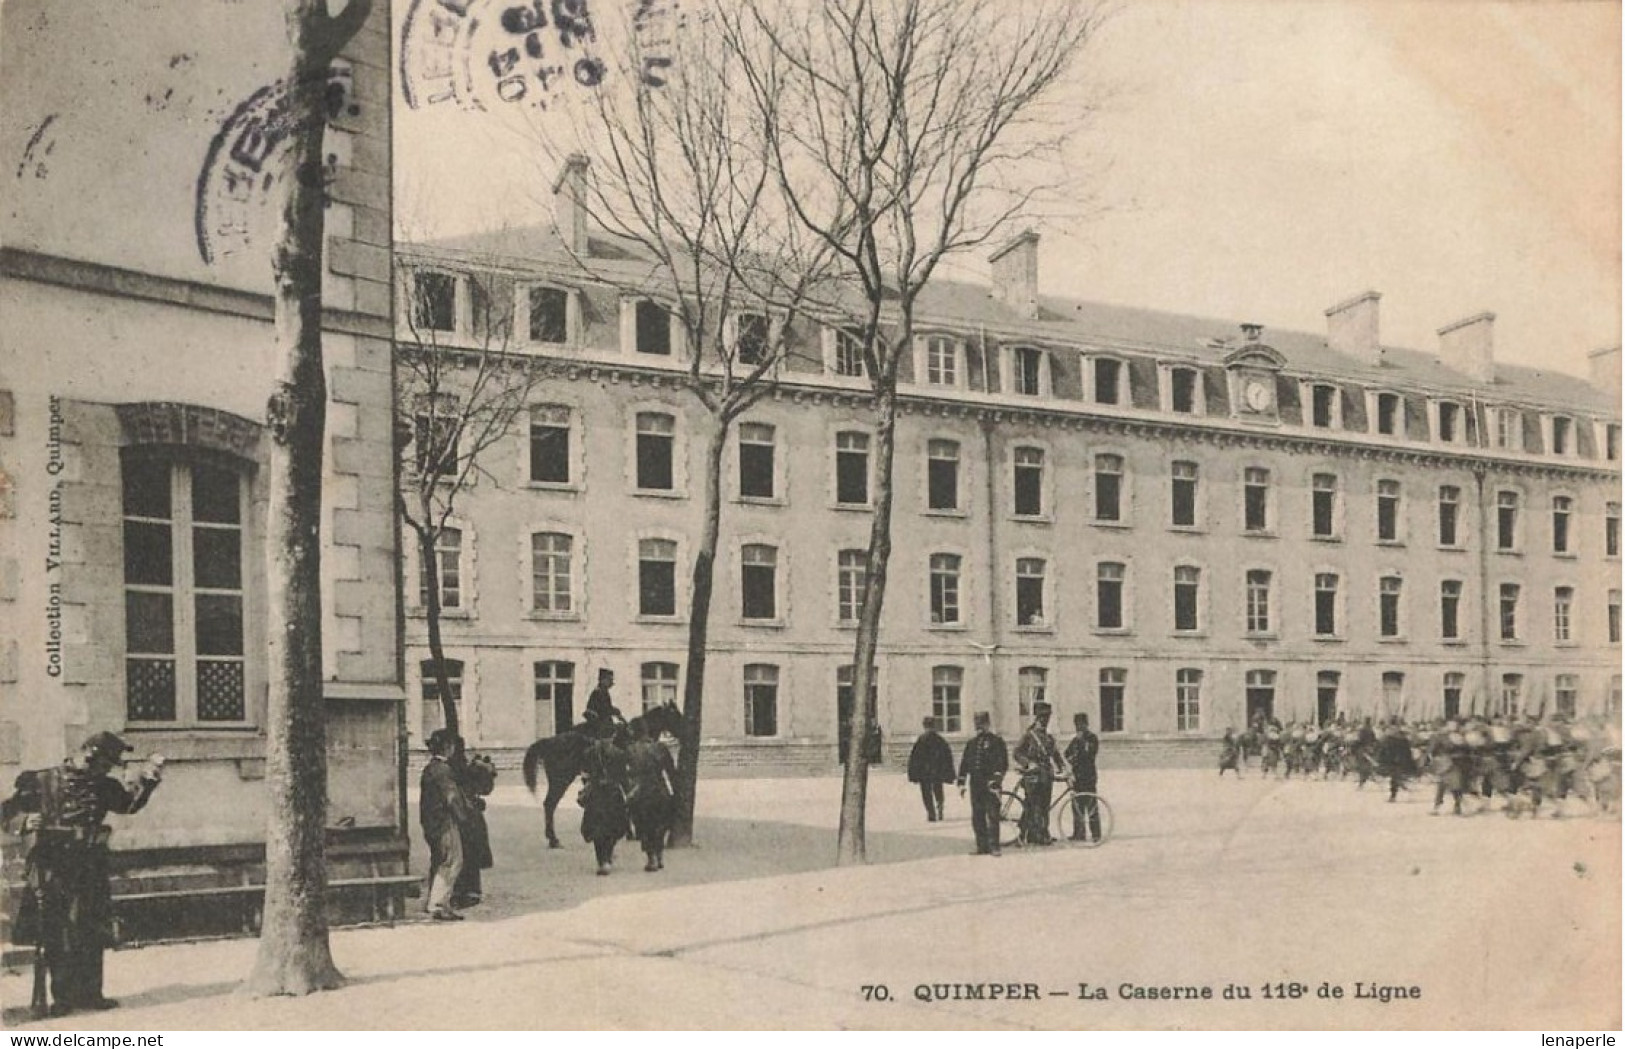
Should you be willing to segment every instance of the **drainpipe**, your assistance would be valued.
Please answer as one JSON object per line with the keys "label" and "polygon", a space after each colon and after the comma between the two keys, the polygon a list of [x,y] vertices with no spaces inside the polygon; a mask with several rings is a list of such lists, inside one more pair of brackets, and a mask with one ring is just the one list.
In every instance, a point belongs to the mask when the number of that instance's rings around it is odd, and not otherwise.
{"label": "drainpipe", "polygon": [[1004,623],[1000,617],[1002,585],[998,564],[998,528],[999,508],[997,499],[999,470],[994,439],[994,422],[990,415],[984,413],[980,420],[984,444],[987,560],[989,579],[988,594],[989,630],[989,646],[976,646],[982,651],[988,666],[990,686],[989,700],[995,724],[1003,725],[999,667],[992,656],[1000,647]]}

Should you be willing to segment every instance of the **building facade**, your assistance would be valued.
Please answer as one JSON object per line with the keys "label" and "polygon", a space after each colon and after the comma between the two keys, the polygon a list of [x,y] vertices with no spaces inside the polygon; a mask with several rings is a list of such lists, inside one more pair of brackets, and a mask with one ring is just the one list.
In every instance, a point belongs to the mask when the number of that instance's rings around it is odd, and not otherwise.
{"label": "building facade", "polygon": [[[1038,296],[1036,235],[1023,235],[993,258],[993,287],[937,283],[924,296],[915,351],[902,365],[893,553],[878,663],[877,717],[889,743],[906,746],[925,715],[936,715],[950,737],[967,735],[977,709],[1014,733],[1039,697],[1054,703],[1061,726],[1083,710],[1120,760],[1171,760],[1261,712],[1285,720],[1532,710],[1596,713],[1619,710],[1619,350],[1594,353],[1592,381],[1496,363],[1490,314],[1442,328],[1438,355],[1382,345],[1375,292],[1330,308],[1326,333],[1300,333]],[[438,345],[473,344],[475,317],[509,327],[512,353],[547,358],[549,378],[461,504],[454,535],[442,544],[447,650],[467,732],[485,749],[518,748],[575,720],[600,666],[615,670],[623,710],[679,696],[693,540],[700,527],[703,454],[710,418],[681,383],[687,358],[655,290],[629,294],[606,245],[580,265],[541,229],[503,239],[400,246],[403,301],[432,301]],[[836,319],[797,322],[774,392],[741,419],[729,439],[707,673],[705,744],[719,762],[819,768],[836,762],[873,501],[873,416],[860,366]],[[407,638],[415,739],[440,722],[411,585]],[[741,339],[766,320],[745,314],[728,322]],[[409,556],[406,579],[427,585]]]}
{"label": "building facade", "polygon": [[[267,587],[264,537],[269,439],[264,420],[275,368],[270,259],[275,236],[281,94],[289,47],[278,5],[133,5],[74,8],[26,0],[3,9],[0,142],[22,164],[8,187],[0,265],[6,348],[0,360],[0,618],[0,780],[60,761],[94,731],[115,730],[136,747],[135,759],[166,756],[165,786],[137,819],[113,821],[119,933],[132,937],[254,927],[263,877]],[[331,70],[327,149],[332,170],[323,327],[330,388],[323,556],[325,687],[329,727],[331,868],[338,917],[398,911],[407,876],[398,559],[393,513],[391,223],[388,4],[375,2],[370,19]]]}

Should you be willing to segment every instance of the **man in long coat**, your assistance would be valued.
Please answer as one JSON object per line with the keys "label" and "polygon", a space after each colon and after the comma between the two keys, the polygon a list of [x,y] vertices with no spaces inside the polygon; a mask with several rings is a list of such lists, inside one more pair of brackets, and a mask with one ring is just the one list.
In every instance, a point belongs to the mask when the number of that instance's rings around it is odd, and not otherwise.
{"label": "man in long coat", "polygon": [[908,762],[908,780],[918,785],[929,822],[941,821],[944,815],[944,784],[955,780],[955,762],[949,745],[938,733],[936,718],[928,717],[923,720],[923,731],[914,744]]}
{"label": "man in long coat", "polygon": [[457,735],[443,728],[431,733],[428,741],[429,759],[420,779],[420,822],[429,848],[430,860],[427,872],[426,908],[433,919],[439,921],[455,921],[463,918],[453,908],[454,888],[464,866],[464,829],[472,820],[473,812],[449,760],[458,744]]}
{"label": "man in long coat", "polygon": [[581,830],[583,838],[594,845],[598,876],[611,874],[615,846],[628,832],[631,826],[627,801],[628,781],[628,757],[624,738],[626,729],[615,729],[613,735],[595,740],[584,754],[582,776],[584,784],[581,800],[583,811]]}
{"label": "man in long coat", "polygon": [[650,736],[647,726],[642,718],[634,718],[630,724],[633,739],[627,750],[628,779],[630,784],[629,813],[639,841],[646,856],[645,872],[663,870],[663,854],[675,813],[675,790],[676,768],[670,752],[663,742]]}

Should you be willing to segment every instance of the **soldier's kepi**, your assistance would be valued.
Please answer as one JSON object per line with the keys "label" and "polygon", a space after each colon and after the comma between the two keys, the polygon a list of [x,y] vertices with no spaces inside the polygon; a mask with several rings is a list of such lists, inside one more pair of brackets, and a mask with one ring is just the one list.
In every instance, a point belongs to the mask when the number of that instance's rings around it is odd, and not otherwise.
{"label": "soldier's kepi", "polygon": [[[155,756],[128,782],[110,774],[133,748],[112,732],[99,732],[85,739],[79,754],[52,768],[20,773],[13,794],[0,807],[0,820],[10,832],[23,835],[29,892],[19,919],[18,940],[31,939],[36,946],[33,1009],[36,1014],[64,1015],[77,1010],[103,1010],[118,1004],[102,994],[102,952],[111,942],[112,915],[107,844],[112,831],[103,824],[108,813],[132,814],[144,808],[161,778],[163,758]],[[50,1004],[47,1010],[47,978]]]}

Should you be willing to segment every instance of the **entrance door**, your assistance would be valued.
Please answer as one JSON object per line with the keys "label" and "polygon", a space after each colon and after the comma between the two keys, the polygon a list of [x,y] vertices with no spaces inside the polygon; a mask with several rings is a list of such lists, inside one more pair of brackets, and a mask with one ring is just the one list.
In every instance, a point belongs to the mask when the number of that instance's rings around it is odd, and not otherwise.
{"label": "entrance door", "polygon": [[1259,720],[1269,721],[1274,719],[1275,672],[1271,670],[1258,669],[1247,672],[1246,685],[1246,709],[1247,725],[1252,726]]}
{"label": "entrance door", "polygon": [[1340,674],[1336,671],[1322,671],[1317,674],[1317,724],[1326,725],[1336,721],[1338,693],[1340,684]]}

